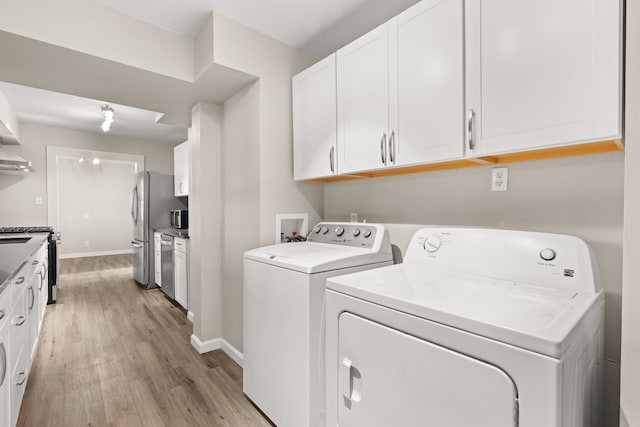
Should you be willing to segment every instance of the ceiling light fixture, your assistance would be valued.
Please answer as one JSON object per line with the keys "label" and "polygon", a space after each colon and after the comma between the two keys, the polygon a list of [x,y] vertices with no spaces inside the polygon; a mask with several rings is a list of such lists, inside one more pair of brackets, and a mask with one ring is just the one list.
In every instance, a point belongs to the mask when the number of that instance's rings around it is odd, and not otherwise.
{"label": "ceiling light fixture", "polygon": [[92,164],[95,165],[99,165],[100,163],[100,159],[96,157],[95,156],[92,160]]}
{"label": "ceiling light fixture", "polygon": [[114,110],[108,105],[110,104],[105,104],[101,109],[104,118],[104,122],[102,123],[101,128],[104,132],[108,132],[111,128],[112,123],[113,125],[114,119]]}

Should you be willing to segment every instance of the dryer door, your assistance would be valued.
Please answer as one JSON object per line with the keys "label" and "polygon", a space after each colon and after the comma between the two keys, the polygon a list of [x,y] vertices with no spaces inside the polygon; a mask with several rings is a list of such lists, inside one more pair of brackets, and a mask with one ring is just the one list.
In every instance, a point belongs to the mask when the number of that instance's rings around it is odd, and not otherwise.
{"label": "dryer door", "polygon": [[339,370],[338,423],[340,427],[436,426],[441,427],[480,426],[493,427],[512,427],[518,425],[517,389],[510,377],[497,367],[349,313],[343,313],[339,319]]}

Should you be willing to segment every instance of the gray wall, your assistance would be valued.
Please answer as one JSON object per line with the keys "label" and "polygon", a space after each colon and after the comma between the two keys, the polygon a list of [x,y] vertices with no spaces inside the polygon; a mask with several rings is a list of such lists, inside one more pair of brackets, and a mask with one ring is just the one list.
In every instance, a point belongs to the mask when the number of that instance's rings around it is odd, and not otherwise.
{"label": "gray wall", "polygon": [[626,102],[626,114],[625,137],[627,148],[625,162],[625,198],[623,294],[622,315],[622,348],[621,391],[621,426],[640,426],[640,333],[638,329],[640,325],[640,271],[637,267],[640,259],[640,150],[638,145],[640,142],[640,75],[640,1],[627,1],[627,11]]}
{"label": "gray wall", "polygon": [[325,184],[324,197],[324,220],[349,221],[349,212],[357,212],[360,218],[371,222],[428,224],[487,227],[560,233],[578,236],[590,244],[596,253],[601,270],[606,296],[605,354],[605,408],[608,426],[617,425],[619,393],[622,249],[624,152],[602,154],[509,164],[509,190],[505,192],[490,192],[490,166]]}
{"label": "gray wall", "polygon": [[259,109],[260,83],[256,82],[224,103],[223,145],[224,173],[223,185],[224,201],[224,227],[222,285],[222,336],[237,349],[242,349],[243,306],[242,261],[245,250],[260,246],[259,235],[260,192],[259,121]]}
{"label": "gray wall", "polygon": [[[5,173],[0,172],[0,200],[10,202],[0,203],[0,226],[41,225],[47,224],[46,146],[53,146],[92,149],[100,151],[144,155],[146,169],[163,173],[173,174],[173,145],[154,141],[117,137],[106,134],[85,132],[29,123],[21,123],[21,137],[22,143],[15,152],[33,163],[36,172],[27,174]],[[35,206],[35,196],[43,196],[43,205]]]}

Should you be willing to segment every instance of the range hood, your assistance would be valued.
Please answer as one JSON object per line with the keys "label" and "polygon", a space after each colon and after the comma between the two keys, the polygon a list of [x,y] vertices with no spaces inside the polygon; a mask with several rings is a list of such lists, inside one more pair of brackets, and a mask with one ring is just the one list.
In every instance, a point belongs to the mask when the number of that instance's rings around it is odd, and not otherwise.
{"label": "range hood", "polygon": [[31,162],[24,159],[18,155],[12,152],[7,148],[0,143],[0,171],[9,171],[30,172],[34,172],[35,170],[32,166]]}

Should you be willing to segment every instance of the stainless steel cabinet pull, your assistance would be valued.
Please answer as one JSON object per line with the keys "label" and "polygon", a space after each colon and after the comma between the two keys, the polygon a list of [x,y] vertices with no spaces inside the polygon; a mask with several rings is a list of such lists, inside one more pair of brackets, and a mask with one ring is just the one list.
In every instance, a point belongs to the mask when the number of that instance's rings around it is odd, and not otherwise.
{"label": "stainless steel cabinet pull", "polygon": [[5,309],[1,309],[0,312],[0,320],[4,318],[5,316]]}
{"label": "stainless steel cabinet pull", "polygon": [[25,277],[20,277],[20,278],[16,280],[15,284],[18,285],[20,285],[24,283],[25,281]]}
{"label": "stainless steel cabinet pull", "polygon": [[475,113],[473,109],[472,108],[469,112],[468,119],[468,124],[467,122],[468,127],[467,132],[468,130],[468,146],[470,150],[475,150],[476,146],[474,138],[474,123]]}
{"label": "stainless steel cabinet pull", "polygon": [[142,244],[134,243],[136,242],[131,242],[131,246],[135,248],[143,248],[143,245]]}
{"label": "stainless steel cabinet pull", "polygon": [[37,260],[33,260],[32,263],[33,266],[38,265],[39,261]]}
{"label": "stainless steel cabinet pull", "polygon": [[8,367],[6,351],[4,343],[0,343],[0,355],[2,358],[2,364],[3,368],[2,370],[2,374],[0,377],[0,388],[4,383]]}
{"label": "stainless steel cabinet pull", "polygon": [[21,316],[23,315],[15,317],[12,321],[12,324],[15,326],[21,326],[26,320],[25,316]]}
{"label": "stainless steel cabinet pull", "polygon": [[333,145],[330,150],[329,156],[330,162],[330,169],[332,173],[335,173],[334,158],[334,154],[335,148]]}
{"label": "stainless steel cabinet pull", "polygon": [[380,143],[381,155],[381,160],[383,165],[386,165],[387,157],[386,148],[387,150],[386,143],[386,138],[387,140],[386,132],[383,132],[382,135]]}
{"label": "stainless steel cabinet pull", "polygon": [[22,386],[26,380],[27,376],[26,376],[25,372],[21,372],[17,375],[22,379],[17,382],[16,383],[17,386]]}
{"label": "stainless steel cabinet pull", "polygon": [[35,302],[35,294],[34,290],[32,286],[31,286],[28,288],[31,294],[31,302],[29,307],[27,308],[30,310],[32,310],[34,306]]}
{"label": "stainless steel cabinet pull", "polygon": [[43,269],[40,273],[40,277],[41,277],[40,283],[38,289],[38,291],[41,291],[44,283],[45,278],[45,274]]}
{"label": "stainless steel cabinet pull", "polygon": [[395,156],[395,132],[392,130],[390,134],[389,143],[389,158],[391,163],[395,164],[396,157]]}

